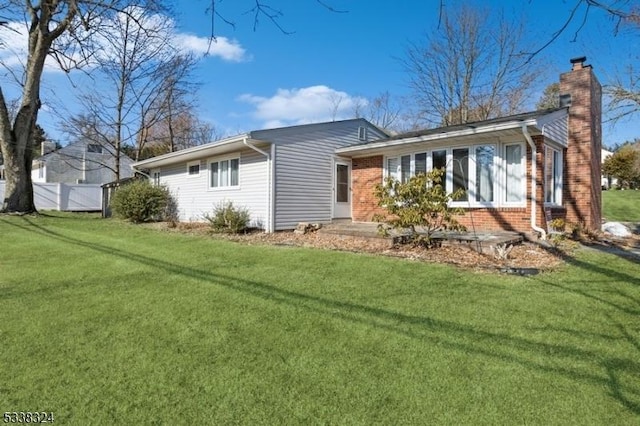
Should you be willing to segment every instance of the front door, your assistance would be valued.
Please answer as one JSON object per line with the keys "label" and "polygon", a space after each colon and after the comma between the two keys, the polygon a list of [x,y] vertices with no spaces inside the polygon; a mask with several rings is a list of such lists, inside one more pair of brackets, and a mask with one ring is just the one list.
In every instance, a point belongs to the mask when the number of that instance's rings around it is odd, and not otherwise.
{"label": "front door", "polygon": [[333,205],[333,218],[351,218],[351,199],[350,176],[350,162],[336,160],[334,163],[334,172]]}

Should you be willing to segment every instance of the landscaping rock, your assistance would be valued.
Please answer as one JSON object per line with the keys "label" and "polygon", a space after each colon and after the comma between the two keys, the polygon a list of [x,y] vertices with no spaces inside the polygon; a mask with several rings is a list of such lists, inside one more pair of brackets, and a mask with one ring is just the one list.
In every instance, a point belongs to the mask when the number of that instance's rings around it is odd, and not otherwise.
{"label": "landscaping rock", "polygon": [[303,235],[308,233],[317,231],[321,229],[322,225],[318,223],[312,223],[300,222],[302,223],[298,223],[298,224],[293,232],[296,234]]}
{"label": "landscaping rock", "polygon": [[602,231],[606,233],[610,234],[616,237],[626,238],[632,236],[630,229],[621,223],[617,222],[608,222],[602,225]]}

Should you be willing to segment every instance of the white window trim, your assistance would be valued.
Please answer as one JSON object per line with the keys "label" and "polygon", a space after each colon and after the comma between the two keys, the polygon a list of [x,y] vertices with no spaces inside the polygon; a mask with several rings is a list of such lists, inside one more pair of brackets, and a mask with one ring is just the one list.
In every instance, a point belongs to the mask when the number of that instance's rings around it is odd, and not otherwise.
{"label": "white window trim", "polygon": [[[415,176],[415,155],[427,153],[427,171],[433,170],[433,153],[439,151],[446,151],[446,170],[443,182],[448,193],[453,192],[453,150],[462,149],[468,149],[469,155],[468,174],[467,178],[468,192],[466,201],[454,201],[450,204],[455,207],[474,208],[519,208],[526,207],[527,203],[526,183],[527,179],[526,147],[523,141],[502,142],[491,142],[443,147],[437,147],[427,150],[418,150],[414,152],[401,152],[397,154],[383,157],[383,181],[389,176],[388,161],[395,158],[397,162],[397,170],[393,172],[401,179],[401,158],[410,154],[410,176]],[[487,202],[475,201],[476,171],[476,149],[480,146],[492,146],[494,151],[493,156],[493,201]],[[522,175],[520,181],[521,189],[523,196],[521,201],[506,202],[506,146],[517,145],[521,147],[521,155]]]}
{"label": "white window trim", "polygon": [[[223,156],[209,158],[206,163],[207,171],[207,191],[221,191],[238,190],[241,185],[241,159],[240,154],[232,154]],[[230,185],[213,187],[211,184],[211,177],[212,179],[211,164],[214,163],[219,163],[223,161],[230,161],[233,160],[238,160],[238,185]],[[229,180],[230,178],[230,172],[229,174]]]}
{"label": "white window trim", "polygon": [[152,182],[154,186],[160,186],[162,182],[161,181],[162,174],[161,173],[161,169],[153,169],[151,172]]}
{"label": "white window trim", "polygon": [[[448,148],[447,161],[447,192],[451,193],[453,190],[453,150],[464,149],[468,149],[468,165],[467,188],[467,200],[463,201],[452,201],[450,206],[457,207],[484,208],[496,208],[501,207],[502,200],[501,195],[503,189],[500,183],[498,170],[500,169],[499,143],[481,143],[472,145],[460,146],[455,146]],[[492,178],[493,184],[493,201],[484,202],[475,200],[476,196],[476,172],[477,168],[476,157],[476,148],[482,146],[491,146],[494,148],[493,163],[493,174]]]}
{"label": "white window trim", "polygon": [[[187,177],[190,178],[197,178],[200,176],[202,167],[201,163],[198,159],[197,161],[192,161],[187,163],[186,168]],[[197,165],[198,167],[198,173],[194,174],[190,174],[190,169],[192,166],[196,166]]]}
{"label": "white window trim", "polygon": [[[526,147],[523,142],[507,142],[502,145],[502,155],[500,159],[500,168],[499,172],[501,176],[499,181],[500,201],[503,207],[512,208],[519,208],[526,207],[527,203],[527,174]],[[521,176],[520,189],[522,196],[522,201],[507,201],[507,195],[506,191],[507,187],[507,147],[517,145],[521,147],[521,157],[520,159],[522,167],[522,172]]]}

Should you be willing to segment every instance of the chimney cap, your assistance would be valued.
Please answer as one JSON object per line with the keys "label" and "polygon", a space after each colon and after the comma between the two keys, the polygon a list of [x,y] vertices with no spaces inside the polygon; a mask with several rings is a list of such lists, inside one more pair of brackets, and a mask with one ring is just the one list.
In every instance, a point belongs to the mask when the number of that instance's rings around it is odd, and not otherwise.
{"label": "chimney cap", "polygon": [[586,60],[586,56],[581,56],[583,57],[572,58],[570,61],[572,65],[572,71],[575,70],[580,70],[586,68],[590,68],[590,66],[585,66],[584,63]]}

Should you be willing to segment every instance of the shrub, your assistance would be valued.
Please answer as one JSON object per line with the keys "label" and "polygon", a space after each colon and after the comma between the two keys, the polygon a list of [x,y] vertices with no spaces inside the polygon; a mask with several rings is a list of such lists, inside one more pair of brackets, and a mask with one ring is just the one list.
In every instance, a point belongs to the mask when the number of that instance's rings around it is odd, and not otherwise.
{"label": "shrub", "polygon": [[549,224],[550,228],[555,231],[560,232],[564,232],[566,227],[566,223],[564,219],[560,218],[557,218],[552,220]]}
{"label": "shrub", "polygon": [[[402,183],[392,178],[387,178],[383,184],[376,187],[375,194],[378,200],[378,205],[386,210],[386,215],[376,215],[375,220],[379,222],[384,222],[387,226],[398,230],[409,231],[408,241],[431,247],[433,232],[447,230],[465,230],[464,226],[458,223],[456,216],[464,213],[463,209],[450,207],[450,202],[454,199],[460,198],[464,193],[462,189],[448,195],[442,183],[442,177],[445,172],[441,169],[435,169],[430,172],[412,177],[407,183]],[[388,230],[383,228],[384,233]]]}
{"label": "shrub", "polygon": [[176,206],[169,192],[165,187],[155,186],[151,185],[147,180],[137,180],[130,183],[123,185],[117,189],[111,201],[111,207],[117,215],[135,223],[164,220],[168,205]]}
{"label": "shrub", "polygon": [[250,221],[250,213],[247,208],[234,206],[232,202],[228,201],[229,202],[221,202],[215,206],[212,214],[205,214],[204,217],[209,223],[214,232],[235,233],[239,233],[247,229]]}

